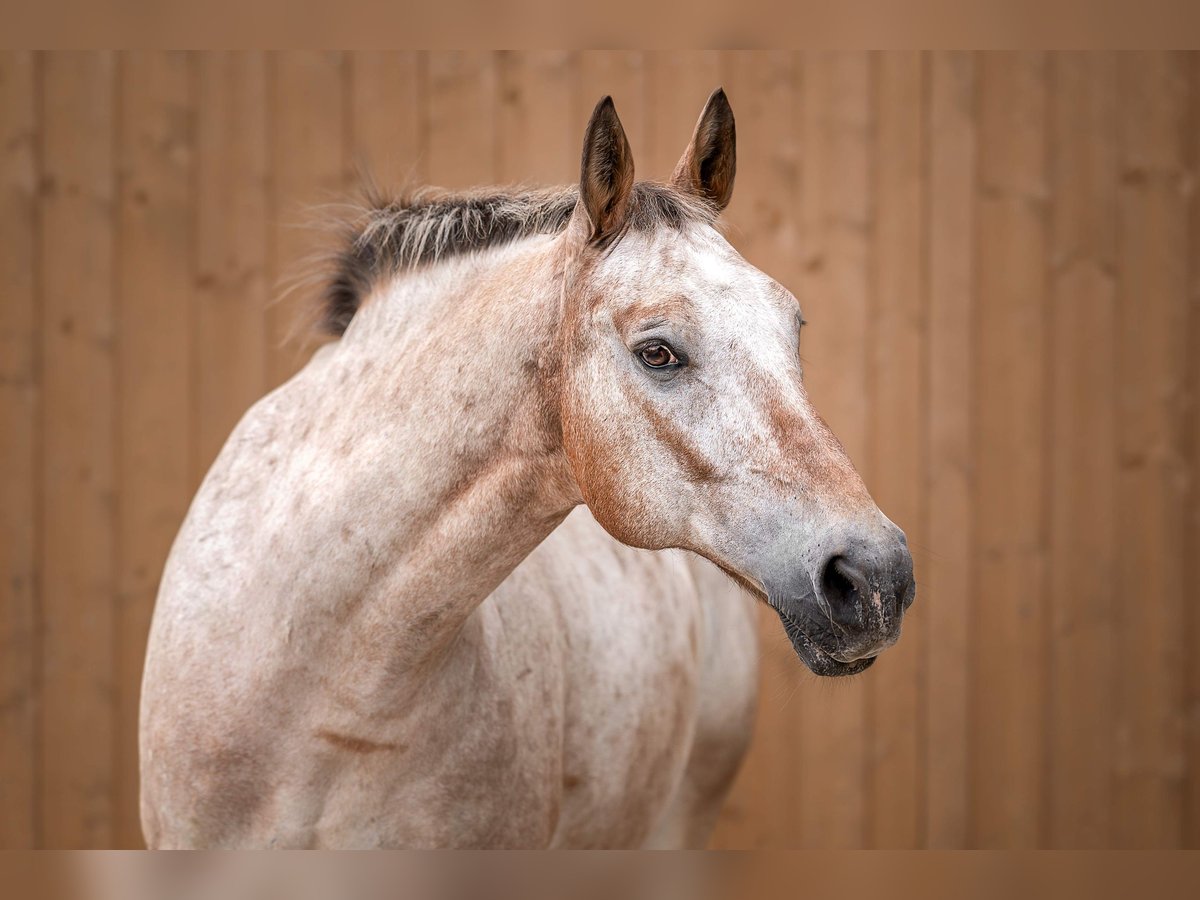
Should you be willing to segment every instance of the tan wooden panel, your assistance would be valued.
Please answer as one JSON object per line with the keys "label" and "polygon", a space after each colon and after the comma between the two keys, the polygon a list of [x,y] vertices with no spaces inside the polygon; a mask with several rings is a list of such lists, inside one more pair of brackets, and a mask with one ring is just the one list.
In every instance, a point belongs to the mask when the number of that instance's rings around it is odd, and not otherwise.
{"label": "tan wooden panel", "polygon": [[[883,512],[905,530],[913,556],[917,582],[921,582],[926,564],[923,507],[926,494],[922,478],[925,331],[923,238],[925,157],[925,74],[919,53],[890,51],[879,56],[874,77],[878,105],[875,153],[874,279],[870,346],[872,414],[868,454],[869,488]],[[920,667],[924,648],[918,610],[908,619],[901,642],[867,674],[870,739],[866,776],[869,787],[867,846],[908,849],[917,846],[921,827],[924,768],[919,746],[921,732]]]}
{"label": "tan wooden panel", "polygon": [[[745,258],[793,291],[799,291],[800,267],[794,251],[799,227],[799,142],[798,61],[793,53],[735,52],[725,60],[726,87],[738,123],[753,122],[753,128],[738,130],[738,173],[732,201],[725,215],[728,236]],[[800,703],[791,697],[804,679],[803,665],[786,638],[777,615],[764,605],[760,611],[761,689],[753,747],[724,812],[723,821],[714,843],[723,847],[766,847],[779,844],[780,835],[797,835],[800,824],[799,781],[796,770],[794,748],[801,735]]]}
{"label": "tan wooden panel", "polygon": [[116,847],[142,847],[138,795],[137,725],[143,652],[163,563],[191,498],[193,433],[192,377],[192,179],[195,154],[192,61],[186,52],[131,52],[120,56],[119,195],[117,281],[119,286],[118,461],[115,727],[118,734],[114,832]]}
{"label": "tan wooden panel", "polygon": [[197,486],[238,420],[267,387],[268,351],[266,328],[269,268],[270,204],[267,62],[265,54],[256,52],[202,54],[196,63],[196,126],[194,270],[195,346],[195,447],[193,451],[193,486]]}
{"label": "tan wooden panel", "polygon": [[645,54],[634,51],[594,51],[582,51],[577,54],[578,84],[576,91],[576,113],[571,125],[569,146],[573,155],[569,181],[578,181],[583,134],[589,116],[598,101],[605,95],[612,96],[632,149],[638,179],[649,179],[649,139],[645,68]]}
{"label": "tan wooden panel", "polygon": [[457,189],[494,183],[496,179],[497,147],[497,64],[494,54],[477,52],[438,52],[431,54],[428,63],[427,138],[428,155],[425,164],[425,174],[431,184],[446,188]]}
{"label": "tan wooden panel", "polygon": [[1120,846],[1174,847],[1181,841],[1183,770],[1182,717],[1183,684],[1182,601],[1185,578],[1191,576],[1185,563],[1182,422],[1188,310],[1187,211],[1184,147],[1188,80],[1183,56],[1164,54],[1122,54],[1118,70],[1120,190],[1119,194],[1118,305],[1118,394],[1121,423],[1118,492],[1121,554],[1118,574],[1116,702],[1115,842]]}
{"label": "tan wooden panel", "polygon": [[1200,600],[1185,570],[1200,533],[1194,478],[1200,463],[1195,262],[1200,253],[1198,57],[930,54],[922,75],[913,57],[594,51],[577,54],[200,54],[186,79],[165,55],[122,57],[88,54],[0,55],[0,268],[7,286],[0,304],[0,511],[4,606],[0,619],[0,845],[109,846],[136,842],[132,716],[149,600],[182,504],[246,407],[308,356],[305,344],[278,350],[317,290],[312,284],[268,312],[267,301],[309,271],[305,258],[327,243],[312,205],[342,198],[354,162],[364,157],[384,185],[415,179],[449,186],[576,179],[582,127],[597,98],[612,93],[630,137],[640,178],[669,175],[710,90],[724,82],[737,115],[741,154],[729,235],[751,260],[796,290],[811,324],[801,342],[809,388],[885,508],[911,534],[921,590],[899,647],[863,678],[835,684],[808,677],[764,610],[764,686],[756,745],[716,837],[716,846],[1200,845]]}
{"label": "tan wooden panel", "polygon": [[688,143],[707,98],[722,82],[724,75],[719,52],[714,51],[663,51],[646,55],[647,131],[634,148],[638,179],[664,181],[669,178]]}
{"label": "tan wooden panel", "polygon": [[923,628],[926,787],[924,845],[937,848],[966,847],[968,818],[969,619],[973,596],[970,564],[972,373],[970,353],[974,304],[974,198],[976,147],[975,97],[976,73],[971,53],[933,53],[930,63],[928,198],[929,223],[923,255],[928,259],[928,438],[926,456],[928,518],[924,576],[918,583],[918,607],[914,607],[914,624]]}
{"label": "tan wooden panel", "polygon": [[31,849],[38,843],[35,789],[37,758],[36,721],[36,634],[38,591],[36,533],[40,440],[38,342],[40,333],[36,281],[37,104],[34,53],[0,52],[0,235],[0,282],[4,285],[0,311],[0,459],[4,460],[0,473],[0,848]]}
{"label": "tan wooden panel", "polygon": [[976,558],[972,771],[974,810],[973,842],[986,847],[1033,847],[1039,844],[1046,791],[1044,722],[1046,693],[1045,612],[1045,478],[1047,209],[1046,204],[1046,60],[1039,55],[984,54],[980,68],[978,244],[978,311],[974,350],[974,402],[976,410],[973,455],[978,480],[973,528]]}
{"label": "tan wooden panel", "polygon": [[358,51],[349,56],[349,70],[352,138],[350,163],[357,169],[362,169],[384,192],[391,193],[420,183],[423,170],[421,122],[424,98],[422,93],[423,55],[414,51],[394,52]]}
{"label": "tan wooden panel", "polygon": [[1053,230],[1051,236],[1051,374],[1053,415],[1051,421],[1051,627],[1050,708],[1051,746],[1049,843],[1060,848],[1107,847],[1111,837],[1113,618],[1116,595],[1116,376],[1112,362],[1116,349],[1116,299],[1113,269],[1116,240],[1116,139],[1114,59],[1106,54],[1069,54],[1053,59],[1052,133]]}
{"label": "tan wooden panel", "polygon": [[[1190,558],[1200,558],[1200,356],[1193,349],[1200,346],[1200,190],[1190,193],[1188,232],[1189,236],[1191,324],[1189,330],[1190,387],[1192,400],[1186,424],[1188,430],[1191,490],[1188,496],[1188,553]],[[1185,704],[1187,795],[1185,799],[1183,845],[1189,849],[1200,849],[1200,579],[1186,579],[1184,601],[1188,625],[1186,636],[1187,678]],[[1191,103],[1188,122],[1190,178],[1200,178],[1200,54],[1189,54]]]}
{"label": "tan wooden panel", "polygon": [[346,54],[327,51],[281,51],[272,54],[270,107],[273,126],[271,164],[274,177],[273,295],[268,318],[268,378],[273,385],[288,379],[306,362],[320,338],[312,326],[316,314],[312,277],[315,259],[328,247],[328,233],[319,226],[328,222],[331,212],[319,207],[343,201],[349,180],[347,154],[350,126],[346,98]]}
{"label": "tan wooden panel", "polygon": [[[868,348],[872,209],[872,129],[874,125],[870,59],[866,53],[806,55],[802,73],[802,138],[804,150],[801,184],[801,278],[799,296],[808,323],[800,347],[809,394],[864,476],[869,450]],[[800,792],[801,828],[786,839],[792,846],[860,848],[866,838],[866,692],[871,674],[832,685],[803,680],[798,688],[802,727],[796,752]]]}
{"label": "tan wooden panel", "polygon": [[113,841],[113,761],[114,425],[114,210],[115,76],[113,55],[91,52],[52,52],[45,57],[43,74],[44,168],[45,184],[40,220],[44,388],[44,450],[40,564],[42,575],[41,815],[46,846],[61,848],[108,847]]}
{"label": "tan wooden panel", "polygon": [[586,120],[577,124],[574,120],[576,73],[574,54],[566,51],[504,51],[498,56],[499,107],[497,113],[498,140],[496,178],[502,183],[542,185],[574,182],[578,180],[581,136]]}

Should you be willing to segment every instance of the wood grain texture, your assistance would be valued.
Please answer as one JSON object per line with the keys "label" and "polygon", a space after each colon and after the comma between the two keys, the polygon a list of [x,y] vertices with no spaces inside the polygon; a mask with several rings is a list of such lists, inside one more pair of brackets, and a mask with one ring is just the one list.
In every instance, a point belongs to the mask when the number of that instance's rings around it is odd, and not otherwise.
{"label": "wood grain texture", "polygon": [[1184,149],[1188,83],[1183,56],[1171,54],[1123,54],[1118,61],[1119,221],[1120,244],[1117,257],[1118,326],[1121,336],[1117,356],[1120,427],[1118,490],[1120,547],[1117,614],[1116,749],[1114,796],[1115,841],[1123,847],[1177,846],[1182,836],[1183,765],[1182,718],[1183,683],[1182,600],[1185,580],[1184,509],[1183,406],[1187,340],[1187,196]]}
{"label": "wood grain texture", "polygon": [[139,52],[122,53],[119,68],[120,123],[117,282],[120,330],[117,383],[117,544],[115,624],[115,725],[118,737],[114,795],[114,842],[120,848],[142,847],[138,794],[137,733],[141,675],[140,657],[145,647],[159,579],[174,533],[182,521],[192,494],[191,452],[195,442],[191,383],[194,322],[192,261],[193,229],[192,191],[194,158],[193,60],[187,53]]}
{"label": "wood grain texture", "polygon": [[[919,53],[886,52],[878,56],[874,73],[878,120],[875,133],[875,205],[870,363],[870,390],[874,407],[869,430],[868,485],[881,509],[895,521],[903,523],[914,560],[915,577],[920,585],[927,560],[923,527],[925,490],[922,477],[925,394],[925,266],[921,250],[925,217],[925,69]],[[870,740],[867,752],[868,846],[905,849],[919,845],[924,770],[919,741],[924,729],[919,694],[923,639],[918,608],[908,621],[901,643],[882,660],[884,672],[867,679]]]}
{"label": "wood grain texture", "polygon": [[602,97],[611,95],[631,145],[638,177],[647,178],[649,136],[646,67],[645,54],[635,51],[581,51],[576,55],[577,81],[575,114],[571,123],[569,146],[573,155],[569,181],[577,181],[579,177],[579,159],[585,127],[592,110]]}
{"label": "wood grain texture", "polygon": [[802,54],[718,51],[430,53],[0,53],[0,586],[0,847],[137,846],[134,720],[147,617],[161,566],[189,498],[234,424],[256,399],[304,362],[316,284],[303,282],[311,253],[326,246],[319,204],[342,199],[363,162],[386,188],[416,181],[458,188],[510,180],[549,184],[576,180],[583,127],[597,99],[613,94],[643,179],[669,176],[712,89],[724,84],[738,120],[739,166],[727,234],[748,259],[794,290],[810,323],[801,344],[809,389],[887,513],[910,534],[920,590],[899,646],[862,677],[834,684],[808,675],[764,608],[762,688],[755,744],[713,841],[719,847],[929,846],[1198,847],[1200,835],[1200,591],[1187,569],[1200,544],[1200,56],[1193,54]]}
{"label": "wood grain texture", "polygon": [[1046,132],[1046,59],[1040,55],[983,54],[979,72],[978,312],[974,337],[973,401],[975,406],[973,453],[977,479],[973,528],[976,565],[972,769],[974,792],[973,843],[985,847],[1034,847],[1040,845],[1046,784],[1044,716],[1046,707],[1045,598],[1046,551],[1045,538],[1046,347],[1047,213]]}
{"label": "wood grain texture", "polygon": [[256,52],[202,54],[196,64],[196,125],[194,270],[195,348],[193,383],[196,446],[193,455],[193,486],[197,486],[238,420],[268,386],[267,304],[269,295],[272,180],[269,163],[268,72],[267,55]]}
{"label": "wood grain texture", "polygon": [[271,54],[270,80],[271,164],[274,176],[273,189],[272,296],[268,314],[268,379],[273,386],[287,379],[301,367],[321,338],[312,326],[317,315],[307,277],[313,274],[314,260],[328,244],[328,234],[322,234],[317,224],[328,219],[328,213],[322,214],[319,206],[341,201],[349,185],[348,143],[350,127],[346,54],[329,51],[280,51]]}
{"label": "wood grain texture", "polygon": [[38,255],[37,202],[39,112],[35,55],[25,52],[0,52],[0,235],[0,283],[4,284],[0,313],[0,460],[0,587],[0,848],[31,849],[37,845],[37,799],[38,755],[36,706],[37,700],[38,536],[33,525],[39,514],[40,401],[38,284],[36,268]]}
{"label": "wood grain texture", "polygon": [[[1190,490],[1186,498],[1188,513],[1186,551],[1192,559],[1200,552],[1200,355],[1193,350],[1200,345],[1200,192],[1193,190],[1190,195],[1188,218],[1189,264],[1188,280],[1190,323],[1188,332],[1190,401],[1185,424],[1188,439],[1187,456],[1190,475]],[[1200,850],[1200,651],[1200,579],[1187,579],[1185,586],[1184,602],[1186,622],[1186,695],[1184,703],[1187,781],[1185,801],[1183,847]],[[1193,182],[1200,176],[1200,55],[1191,54],[1188,59],[1190,90],[1188,133],[1188,155],[1189,175]]]}
{"label": "wood grain texture", "polygon": [[494,54],[478,52],[455,52],[431,55],[428,66],[427,135],[428,158],[426,164],[426,176],[431,184],[450,189],[461,189],[495,182],[497,165],[497,61]]}
{"label": "wood grain texture", "polygon": [[647,95],[648,113],[644,143],[634,147],[638,179],[664,181],[668,180],[689,142],[708,96],[721,84],[724,76],[721,55],[718,51],[671,51],[649,55],[647,59]]}
{"label": "wood grain texture", "polygon": [[421,129],[424,112],[423,80],[425,75],[425,56],[417,52],[356,51],[350,56],[347,75],[349,82],[351,135],[350,162],[386,191],[393,191],[421,183],[424,158],[423,135]]}
{"label": "wood grain texture", "polygon": [[112,53],[54,52],[43,57],[43,194],[40,215],[44,428],[43,490],[39,563],[42,577],[41,720],[41,812],[46,846],[62,848],[108,847],[114,840],[113,777],[115,744],[114,687],[115,375],[116,305],[114,278],[115,232],[116,65]]}
{"label": "wood grain texture", "polygon": [[930,61],[928,223],[924,253],[928,257],[926,506],[928,546],[924,579],[919,582],[917,622],[924,625],[924,679],[922,691],[926,728],[924,740],[925,782],[923,846],[947,849],[968,845],[970,615],[972,607],[971,546],[972,479],[971,440],[973,414],[971,349],[973,329],[976,244],[974,238],[976,155],[976,66],[970,53],[934,53]]}
{"label": "wood grain texture", "polygon": [[1116,238],[1116,176],[1115,59],[1103,54],[1069,54],[1053,59],[1052,131],[1051,340],[1052,425],[1051,444],[1051,643],[1049,720],[1051,731],[1049,844],[1062,848],[1106,847],[1111,839],[1112,695],[1116,585],[1116,375],[1112,363],[1117,348],[1115,262]]}
{"label": "wood grain texture", "polygon": [[507,184],[563,184],[578,181],[582,131],[575,121],[576,68],[574,55],[567,51],[538,51],[516,52],[506,51],[499,54],[497,62],[499,95],[498,113],[497,180]]}

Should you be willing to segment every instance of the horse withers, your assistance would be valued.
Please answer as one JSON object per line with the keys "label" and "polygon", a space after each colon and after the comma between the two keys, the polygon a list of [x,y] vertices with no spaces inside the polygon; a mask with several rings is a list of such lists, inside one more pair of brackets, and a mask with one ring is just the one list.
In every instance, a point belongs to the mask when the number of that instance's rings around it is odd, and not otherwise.
{"label": "horse withers", "polygon": [[[840,445],[808,401],[800,374],[800,307],[788,290],[737,255],[715,226],[730,198],[735,174],[734,118],[723,91],[709,99],[679,165],[667,183],[636,182],[630,147],[610,99],[601,100],[586,128],[579,186],[558,190],[431,194],[371,203],[352,224],[327,292],[326,323],[340,339],[321,349],[298,375],[255,405],[236,428],[196,496],[166,566],[154,616],[144,678],[140,737],[143,826],[149,846],[393,847],[398,846],[703,846],[748,743],[757,684],[753,598],[773,606],[803,663],[820,675],[857,674],[896,640],[915,589],[905,537],[876,507]],[[732,589],[710,566],[681,551],[707,558],[746,590]]]}

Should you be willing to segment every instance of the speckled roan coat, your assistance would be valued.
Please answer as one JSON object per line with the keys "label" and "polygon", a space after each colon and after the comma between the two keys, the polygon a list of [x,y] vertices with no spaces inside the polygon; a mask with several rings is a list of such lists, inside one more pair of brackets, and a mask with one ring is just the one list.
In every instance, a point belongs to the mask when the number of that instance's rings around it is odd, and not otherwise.
{"label": "speckled roan coat", "polygon": [[[826,619],[811,575],[849,525],[890,548],[898,539],[803,392],[796,349],[800,313],[791,294],[740,258],[711,225],[733,186],[733,120],[723,94],[712,97],[670,186],[635,185],[629,148],[609,100],[599,105],[587,130],[580,189],[563,201],[485,205],[492,224],[525,223],[491,244],[453,215],[480,214],[480,202],[443,203],[413,236],[374,229],[344,257],[334,311],[346,333],[249,412],[231,436],[192,505],[164,572],[146,661],[140,734],[143,826],[150,847],[594,847],[703,846],[749,741],[757,686],[754,595],[777,608],[802,660],[823,675],[858,672],[897,637],[903,604],[873,586],[852,632]],[[418,217],[417,206],[380,215]]]}

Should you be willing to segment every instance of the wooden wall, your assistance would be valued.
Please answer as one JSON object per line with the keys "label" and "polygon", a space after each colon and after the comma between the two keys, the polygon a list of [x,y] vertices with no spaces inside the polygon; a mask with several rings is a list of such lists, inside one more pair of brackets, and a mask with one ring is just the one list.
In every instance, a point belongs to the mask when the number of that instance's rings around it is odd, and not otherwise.
{"label": "wooden wall", "polygon": [[736,245],[800,296],[810,323],[803,348],[811,391],[885,510],[909,532],[922,588],[900,644],[866,675],[848,683],[821,682],[803,672],[773,616],[764,615],[763,685],[757,741],[714,841],[720,847],[1157,847],[1200,846],[1200,602],[1193,565],[1200,554],[1200,422],[1193,399],[1200,384],[1200,196],[1200,64],[1195,56],[709,53],[305,54],[0,53],[0,847],[138,846],[135,736],[141,655],[161,564],[198,480],[244,408],[301,364],[291,303],[270,304],[316,244],[306,207],[339,197],[365,159],[383,184],[573,180],[582,128],[596,98],[613,93],[644,176],[668,175],[711,88],[725,84],[739,120],[740,175],[728,218]]}

